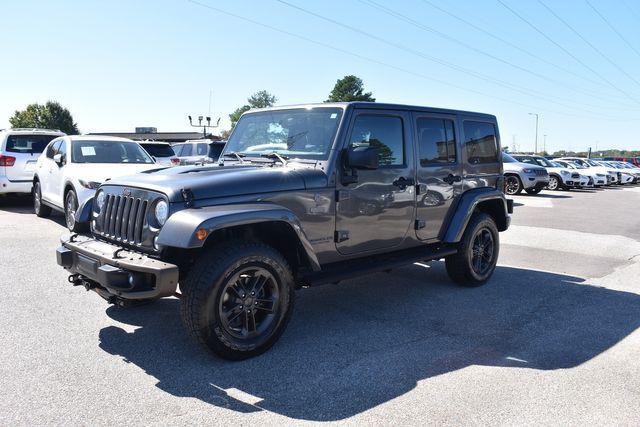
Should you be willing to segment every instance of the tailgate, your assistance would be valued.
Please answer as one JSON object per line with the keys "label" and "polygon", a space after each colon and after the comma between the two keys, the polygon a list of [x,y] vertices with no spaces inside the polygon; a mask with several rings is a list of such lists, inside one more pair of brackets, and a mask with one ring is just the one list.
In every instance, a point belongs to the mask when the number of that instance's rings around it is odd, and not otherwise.
{"label": "tailgate", "polygon": [[31,181],[33,178],[36,164],[39,154],[15,153],[8,153],[6,154],[16,158],[14,165],[9,167],[5,167],[5,174],[10,181]]}

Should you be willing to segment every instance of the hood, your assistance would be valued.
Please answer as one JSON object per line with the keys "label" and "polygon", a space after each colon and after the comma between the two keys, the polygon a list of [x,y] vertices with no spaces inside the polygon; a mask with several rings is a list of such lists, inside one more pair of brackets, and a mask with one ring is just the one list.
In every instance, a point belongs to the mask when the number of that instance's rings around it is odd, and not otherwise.
{"label": "hood", "polygon": [[92,181],[104,183],[119,177],[130,175],[149,170],[158,169],[159,165],[157,164],[134,164],[130,163],[106,164],[89,164],[83,163],[71,164],[78,168],[77,173],[72,174],[86,181]]}
{"label": "hood", "polygon": [[529,163],[517,162],[505,162],[504,161],[503,166],[504,171],[520,171],[524,169],[529,169],[536,170],[536,169],[543,170],[547,171],[546,170],[545,168],[537,165],[533,165]]}
{"label": "hood", "polygon": [[124,177],[112,180],[107,184],[146,189],[163,193],[168,197],[171,202],[183,202],[182,189],[190,190],[195,200],[211,198],[274,192],[301,190],[326,187],[328,180],[325,172],[310,167],[282,166],[259,166],[253,165],[242,165],[220,166],[215,165],[197,166],[182,166],[151,170],[132,176]]}

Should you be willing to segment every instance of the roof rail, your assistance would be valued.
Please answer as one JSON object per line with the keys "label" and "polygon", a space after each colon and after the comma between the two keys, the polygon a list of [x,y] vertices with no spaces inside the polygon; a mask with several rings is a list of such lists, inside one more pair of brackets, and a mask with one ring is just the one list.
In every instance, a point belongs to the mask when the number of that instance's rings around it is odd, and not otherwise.
{"label": "roof rail", "polygon": [[58,129],[38,128],[11,128],[6,130],[15,131],[35,131],[54,132],[58,132],[62,133],[63,132]]}

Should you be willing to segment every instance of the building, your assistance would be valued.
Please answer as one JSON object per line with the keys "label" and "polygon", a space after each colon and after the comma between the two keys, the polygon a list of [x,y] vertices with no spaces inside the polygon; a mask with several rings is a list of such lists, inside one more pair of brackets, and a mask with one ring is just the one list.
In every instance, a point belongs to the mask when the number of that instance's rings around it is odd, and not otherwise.
{"label": "building", "polygon": [[[145,140],[162,141],[173,143],[183,142],[188,140],[205,139],[203,132],[158,132],[156,127],[136,127],[134,132],[99,132],[89,133],[88,135],[110,136],[126,138],[139,141]],[[216,141],[223,139],[218,136],[208,133],[205,138]]]}

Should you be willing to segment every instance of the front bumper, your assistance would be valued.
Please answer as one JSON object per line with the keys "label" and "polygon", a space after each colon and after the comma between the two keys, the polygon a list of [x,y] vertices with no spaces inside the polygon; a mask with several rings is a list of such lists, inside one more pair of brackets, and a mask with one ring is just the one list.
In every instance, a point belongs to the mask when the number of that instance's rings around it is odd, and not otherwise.
{"label": "front bumper", "polygon": [[534,188],[539,189],[544,189],[549,183],[549,176],[541,176],[525,175],[522,177],[522,181],[524,189],[530,189]]}
{"label": "front bumper", "polygon": [[89,236],[73,234],[61,237],[61,245],[56,252],[57,263],[66,269],[80,280],[89,283],[102,296],[107,299],[111,297],[127,300],[153,299],[173,295],[177,289],[179,269],[176,265],[161,261],[140,253],[127,250],[119,246],[101,241]]}

